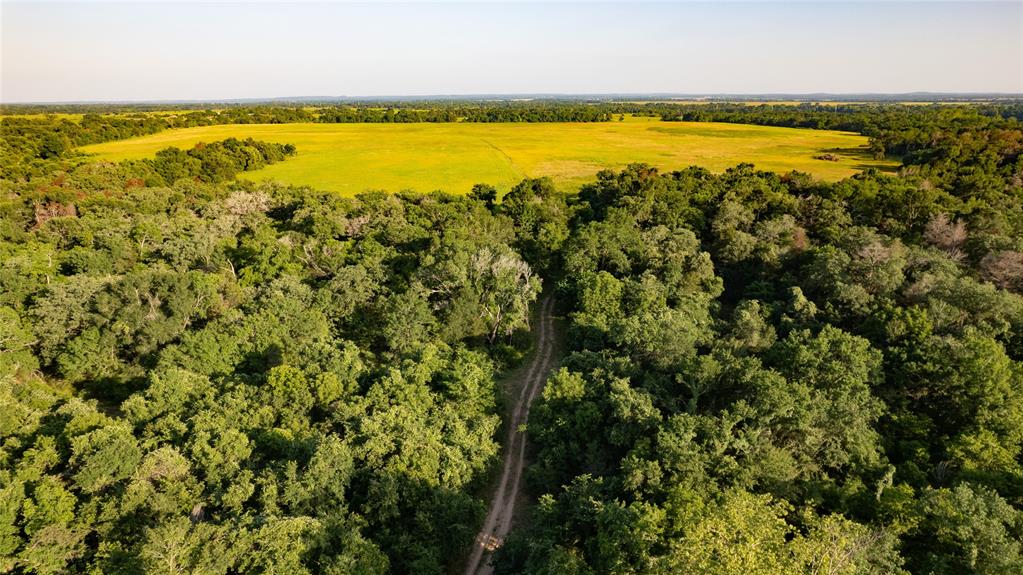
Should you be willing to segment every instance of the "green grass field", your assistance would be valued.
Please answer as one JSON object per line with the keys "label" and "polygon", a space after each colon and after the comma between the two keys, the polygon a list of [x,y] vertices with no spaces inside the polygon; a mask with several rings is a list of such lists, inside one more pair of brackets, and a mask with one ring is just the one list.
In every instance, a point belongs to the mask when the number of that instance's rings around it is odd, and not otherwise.
{"label": "green grass field", "polygon": [[[466,123],[430,124],[318,124],[224,125],[167,131],[154,135],[84,147],[83,151],[111,161],[153,156],[157,150],[170,146],[189,148],[198,143],[234,137],[295,144],[299,153],[291,159],[239,176],[257,181],[266,178],[352,195],[368,189],[467,192],[474,183],[485,182],[505,191],[524,177],[551,176],[562,190],[574,191],[603,168],[620,168],[632,162],[645,162],[669,171],[697,164],[717,172],[741,162],[752,162],[762,169],[783,172],[800,169],[826,181],[839,180],[867,167],[889,168],[895,164],[874,161],[865,154],[866,138],[852,133],[717,123],[668,123],[633,117],[627,122],[592,123],[498,124]],[[816,160],[814,156],[826,150],[839,156],[840,161]]]}

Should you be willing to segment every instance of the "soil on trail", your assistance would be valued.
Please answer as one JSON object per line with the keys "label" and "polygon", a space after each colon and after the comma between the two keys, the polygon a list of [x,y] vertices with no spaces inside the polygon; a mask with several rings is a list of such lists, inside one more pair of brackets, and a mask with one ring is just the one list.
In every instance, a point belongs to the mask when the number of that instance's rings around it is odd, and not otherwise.
{"label": "soil on trail", "polygon": [[505,452],[499,484],[491,500],[483,528],[477,536],[464,575],[490,575],[494,572],[489,560],[493,551],[502,545],[510,530],[515,512],[516,501],[520,499],[521,480],[524,466],[526,434],[519,428],[527,422],[530,406],[543,386],[554,363],[554,335],[552,315],[553,297],[548,295],[541,304],[536,337],[536,351],[525,373],[508,427],[508,433],[504,447]]}

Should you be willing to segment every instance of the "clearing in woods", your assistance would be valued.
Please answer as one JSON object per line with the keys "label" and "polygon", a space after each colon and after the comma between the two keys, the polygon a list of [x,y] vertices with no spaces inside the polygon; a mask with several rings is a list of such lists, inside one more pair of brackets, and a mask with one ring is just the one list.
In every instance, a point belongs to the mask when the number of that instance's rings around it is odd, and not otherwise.
{"label": "clearing in woods", "polygon": [[[583,123],[544,123],[288,124],[223,125],[171,130],[152,135],[82,147],[83,151],[111,161],[154,156],[157,150],[170,146],[188,149],[200,142],[211,142],[233,137],[294,144],[299,152],[295,157],[253,172],[240,173],[238,177],[254,180],[269,179],[352,195],[369,189],[468,192],[475,183],[489,183],[505,191],[525,177],[551,176],[562,191],[574,191],[603,168],[618,169],[635,162],[644,162],[669,171],[697,165],[719,172],[740,162],[753,162],[760,169],[782,172],[800,170],[829,181],[841,179],[868,167],[892,168],[894,163],[871,159],[866,152],[867,137],[845,132],[717,123],[662,122],[647,118],[630,118],[625,122]],[[814,159],[821,153],[835,154],[837,161]]]}

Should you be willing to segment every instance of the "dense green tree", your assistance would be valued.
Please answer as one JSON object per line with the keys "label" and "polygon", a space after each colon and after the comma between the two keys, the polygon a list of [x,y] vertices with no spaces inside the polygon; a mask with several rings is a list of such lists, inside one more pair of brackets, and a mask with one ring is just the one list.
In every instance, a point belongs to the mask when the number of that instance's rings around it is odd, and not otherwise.
{"label": "dense green tree", "polygon": [[[529,414],[529,489],[538,501],[530,528],[513,533],[496,558],[501,573],[1018,573],[1023,487],[1023,299],[1020,295],[1022,109],[1015,103],[934,106],[629,103],[528,102],[362,102],[312,109],[289,106],[228,106],[215,112],[182,105],[163,115],[117,106],[85,108],[81,120],[4,115],[0,129],[0,571],[35,573],[442,573],[455,571],[484,514],[483,489],[499,456],[499,373],[525,354],[531,312],[542,286],[553,286],[566,321],[565,356]],[[625,113],[692,121],[720,121],[856,131],[871,137],[871,153],[898,155],[901,172],[867,171],[833,184],[741,164],[717,174],[695,166],[666,174],[642,163],[600,173],[576,195],[561,194],[545,179],[526,179],[506,193],[482,183],[467,195],[367,193],[354,197],[233,178],[296,153],[294,146],[231,138],[128,162],[102,163],[77,153],[74,147],[186,126],[289,122],[605,121]]]}
{"label": "dense green tree", "polygon": [[1020,511],[1010,506],[996,494],[986,489],[973,487],[968,484],[961,484],[953,489],[938,489],[925,493],[920,502],[921,521],[908,539],[907,545],[916,552],[911,555],[911,567],[920,572],[937,573],[961,573],[996,574],[1017,572],[1023,565],[1023,553],[1020,542],[1023,535]]}

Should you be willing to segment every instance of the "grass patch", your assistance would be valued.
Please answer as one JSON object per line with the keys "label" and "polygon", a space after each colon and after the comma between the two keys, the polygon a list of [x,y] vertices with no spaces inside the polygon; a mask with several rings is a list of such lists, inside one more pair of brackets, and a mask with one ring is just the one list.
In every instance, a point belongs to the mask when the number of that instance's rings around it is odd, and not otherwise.
{"label": "grass patch", "polygon": [[[894,168],[894,163],[873,161],[866,153],[867,138],[853,133],[719,123],[667,123],[629,118],[633,121],[598,123],[569,123],[327,124],[223,125],[165,131],[153,135],[83,147],[82,151],[110,161],[153,156],[157,150],[170,146],[189,148],[200,142],[217,141],[233,137],[294,144],[299,152],[294,158],[238,177],[256,180],[267,178],[352,195],[369,189],[468,192],[474,183],[486,182],[505,191],[524,177],[551,176],[562,190],[574,191],[602,168],[620,168],[632,162],[646,162],[668,171],[699,165],[718,172],[741,162],[754,162],[759,168],[780,172],[799,170],[829,182],[847,177],[866,167]],[[838,149],[839,161],[821,161],[813,156]]]}

